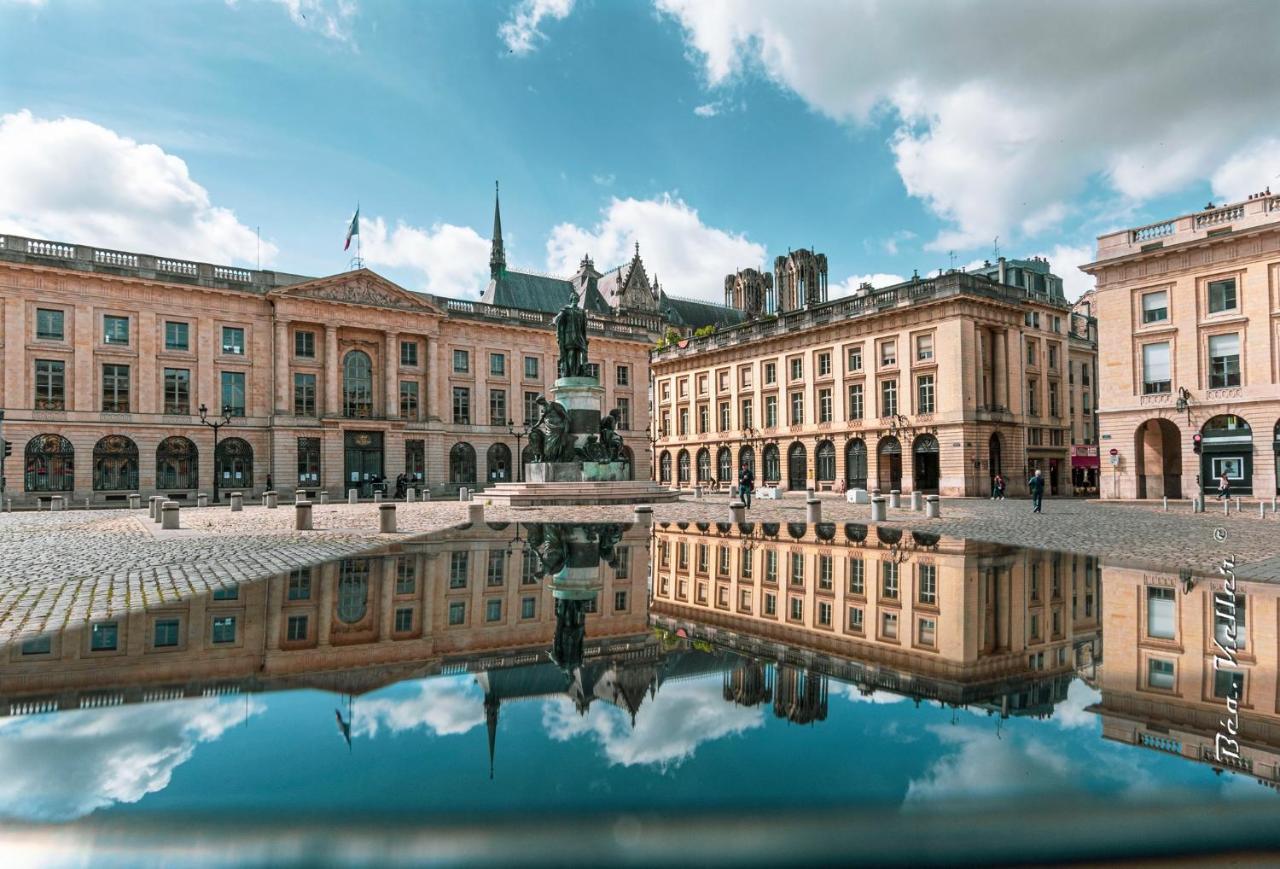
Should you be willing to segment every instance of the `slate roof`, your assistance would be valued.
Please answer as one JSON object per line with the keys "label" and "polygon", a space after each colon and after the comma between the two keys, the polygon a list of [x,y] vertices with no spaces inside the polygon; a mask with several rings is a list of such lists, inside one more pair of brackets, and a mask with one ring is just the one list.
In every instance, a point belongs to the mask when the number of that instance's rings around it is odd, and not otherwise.
{"label": "slate roof", "polygon": [[[537,274],[504,270],[498,278],[490,281],[481,300],[488,304],[554,313],[558,312],[577,290],[572,280]],[[581,302],[584,309],[596,313],[606,314],[611,313],[593,280],[589,285]]]}
{"label": "slate roof", "polygon": [[695,329],[711,326],[718,328],[739,324],[746,319],[742,311],[722,305],[670,296],[663,293],[659,306],[659,312],[674,325]]}

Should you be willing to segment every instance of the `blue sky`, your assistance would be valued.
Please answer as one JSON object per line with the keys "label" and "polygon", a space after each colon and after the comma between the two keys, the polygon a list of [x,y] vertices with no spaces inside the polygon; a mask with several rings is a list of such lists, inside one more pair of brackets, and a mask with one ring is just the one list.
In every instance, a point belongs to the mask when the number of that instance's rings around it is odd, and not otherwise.
{"label": "blue sky", "polygon": [[[1154,17],[1149,2],[1116,7],[1085,1],[1060,10],[1015,2],[903,4],[815,1],[803,10],[764,0],[523,0],[395,3],[364,0],[245,0],[184,3],[0,0],[0,231],[253,266],[261,227],[263,265],[308,275],[343,271],[342,235],[356,201],[361,202],[363,251],[369,265],[410,288],[474,297],[486,278],[494,178],[502,180],[504,225],[511,264],[564,274],[586,253],[602,268],[625,261],[635,240],[669,292],[718,300],[728,270],[765,263],[789,247],[815,246],[829,255],[833,291],[990,257],[996,235],[1006,256],[1048,254],[1074,293],[1087,285],[1074,266],[1089,260],[1094,236],[1280,184],[1280,125],[1272,106],[1280,59],[1269,43],[1280,22],[1280,4],[1170,2]],[[1249,57],[1244,76],[1226,57]]]}

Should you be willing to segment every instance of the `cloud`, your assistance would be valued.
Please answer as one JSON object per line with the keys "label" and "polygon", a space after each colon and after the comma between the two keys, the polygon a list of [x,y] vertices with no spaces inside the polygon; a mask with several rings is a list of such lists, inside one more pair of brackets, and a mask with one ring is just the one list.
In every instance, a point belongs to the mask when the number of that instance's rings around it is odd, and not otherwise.
{"label": "cloud", "polygon": [[602,186],[612,186],[616,180],[616,175],[613,173],[609,173],[605,174],[592,174],[592,181],[596,184]]}
{"label": "cloud", "polygon": [[1060,795],[1078,789],[1065,755],[1059,750],[1038,740],[1008,732],[1000,740],[992,728],[980,728],[967,725],[936,725],[925,728],[952,752],[942,754],[923,775],[909,783],[905,800],[906,805],[925,803],[940,806],[953,802],[960,804],[975,797],[990,798],[1009,798],[1041,793]]}
{"label": "cloud", "polygon": [[650,278],[657,273],[665,290],[671,294],[723,302],[724,276],[744,266],[759,267],[766,257],[765,248],[741,235],[703,224],[697,210],[669,193],[653,199],[613,198],[603,211],[600,222],[591,230],[567,223],[554,226],[547,243],[548,271],[559,274],[573,274],[584,254],[590,254],[600,270],[630,261],[637,240]]}
{"label": "cloud", "polygon": [[[1280,4],[1248,1],[1226,9],[1192,0],[1170,0],[1155,17],[1151,2],[1119,4],[1090,0],[1050,7],[1013,0],[994,0],[979,11],[962,2],[888,4],[831,0],[807,4],[803,16],[770,0],[655,0],[659,9],[679,22],[711,88],[730,84],[740,76],[760,74],[800,96],[814,109],[844,124],[891,124],[889,144],[903,186],[949,225],[928,246],[933,249],[972,249],[989,244],[996,235],[1012,239],[1048,232],[1073,213],[1072,201],[1093,181],[1130,203],[1177,192],[1222,170],[1221,187],[1237,194],[1262,188],[1280,167],[1264,152],[1280,126],[1272,109],[1280,57],[1271,44],[1280,24]],[[1227,58],[1249,57],[1256,64],[1244,78]]]}
{"label": "cloud", "polygon": [[851,702],[884,705],[900,703],[906,700],[905,696],[882,690],[877,690],[865,695],[856,685],[843,683],[832,683],[831,693],[842,694]]}
{"label": "cloud", "polygon": [[501,24],[498,32],[500,37],[512,53],[522,56],[527,55],[536,50],[540,42],[548,37],[538,28],[543,20],[562,20],[571,13],[575,0],[521,0],[512,9],[510,18]]}
{"label": "cloud", "polygon": [[760,727],[764,722],[763,709],[742,707],[723,702],[721,681],[717,678],[665,684],[638,712],[634,729],[623,710],[601,701],[592,704],[586,716],[580,716],[569,697],[557,697],[543,704],[543,725],[549,735],[558,742],[587,736],[599,743],[610,765],[655,765],[662,768],[679,765],[694,754],[699,745]]}
{"label": "cloud", "polygon": [[354,0],[270,0],[284,7],[293,23],[304,29],[316,32],[328,39],[349,44],[353,43],[353,25],[359,8]]}
{"label": "cloud", "polygon": [[1079,266],[1094,261],[1095,251],[1093,245],[1072,246],[1059,244],[1050,250],[1038,252],[1032,255],[1045,257],[1049,262],[1052,272],[1063,279],[1064,293],[1069,301],[1075,302],[1087,291],[1094,288],[1095,283],[1094,278],[1080,271]]}
{"label": "cloud", "polygon": [[1211,179],[1211,186],[1215,197],[1228,201],[1242,200],[1253,194],[1272,187],[1280,192],[1280,138],[1267,138],[1236,153],[1214,173]]}
{"label": "cloud", "polygon": [[899,244],[913,240],[917,237],[916,233],[909,230],[901,230],[894,233],[890,236],[881,241],[881,246],[885,252],[891,255],[897,255],[899,252]]}
{"label": "cloud", "polygon": [[[0,191],[0,232],[223,263],[230,262],[255,263],[258,243],[253,229],[241,223],[230,209],[213,205],[208,191],[190,177],[186,162],[153,144],[143,144],[86,120],[69,118],[45,121],[25,110],[0,117]],[[262,263],[271,264],[278,248],[264,239],[261,246]]]}
{"label": "cloud", "polygon": [[422,274],[423,282],[421,289],[440,295],[475,298],[483,291],[488,280],[488,258],[491,242],[469,227],[438,223],[425,230],[399,221],[392,230],[381,216],[361,219],[361,250],[363,257],[370,266],[414,269]]}
{"label": "cloud", "polygon": [[476,686],[472,676],[461,676],[424,680],[415,684],[415,690],[407,697],[365,698],[355,708],[352,730],[354,736],[374,737],[382,727],[395,733],[424,728],[439,736],[463,734],[484,723],[483,695]]}
{"label": "cloud", "polygon": [[1063,729],[1075,729],[1079,728],[1100,729],[1100,718],[1094,713],[1086,711],[1087,707],[1101,702],[1101,692],[1079,679],[1072,681],[1068,687],[1067,698],[1053,708],[1052,722]]}
{"label": "cloud", "polygon": [[855,275],[847,277],[843,282],[828,285],[828,297],[832,299],[853,294],[865,283],[870,283],[873,288],[881,289],[907,280],[902,276],[890,273],[873,273],[869,274]]}
{"label": "cloud", "polygon": [[191,758],[198,744],[218,740],[226,730],[265,709],[258,700],[215,698],[132,705],[5,719],[0,727],[0,815],[27,820],[62,821],[81,817],[108,805],[135,802],[168,786],[173,771]]}
{"label": "cloud", "polygon": [[696,116],[707,118],[717,116],[720,112],[720,102],[713,102],[696,106],[693,111]]}

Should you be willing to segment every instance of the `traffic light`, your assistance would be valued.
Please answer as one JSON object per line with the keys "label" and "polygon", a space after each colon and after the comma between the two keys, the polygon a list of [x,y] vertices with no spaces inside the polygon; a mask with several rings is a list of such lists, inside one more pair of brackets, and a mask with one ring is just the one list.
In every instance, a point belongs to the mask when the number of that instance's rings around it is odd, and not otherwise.
{"label": "traffic light", "polygon": [[1198,433],[1193,435],[1193,452],[1198,455],[1202,453],[1202,435]]}
{"label": "traffic light", "polygon": [[3,456],[8,457],[12,455],[12,443],[3,440]]}

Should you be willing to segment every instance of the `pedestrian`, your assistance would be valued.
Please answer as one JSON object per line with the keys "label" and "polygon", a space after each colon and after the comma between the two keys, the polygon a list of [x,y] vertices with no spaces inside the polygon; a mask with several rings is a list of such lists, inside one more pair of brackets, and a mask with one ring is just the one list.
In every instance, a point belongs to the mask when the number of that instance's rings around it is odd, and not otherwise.
{"label": "pedestrian", "polygon": [[272,476],[269,472],[266,476],[266,487],[265,491],[273,491],[273,485]]}
{"label": "pedestrian", "polygon": [[1225,470],[1220,475],[1218,481],[1218,500],[1227,500],[1230,496],[1230,482]]}
{"label": "pedestrian", "polygon": [[1042,513],[1042,502],[1044,487],[1044,479],[1040,469],[1036,469],[1034,473],[1028,481],[1028,486],[1033,502],[1033,513]]}
{"label": "pedestrian", "polygon": [[750,508],[752,491],[754,486],[754,475],[749,465],[745,465],[741,468],[738,483],[738,489],[740,498],[745,507]]}
{"label": "pedestrian", "polygon": [[991,498],[994,500],[1004,500],[1005,482],[1001,474],[997,473],[993,478],[992,493]]}
{"label": "pedestrian", "polygon": [[407,487],[407,477],[403,472],[397,475],[395,482],[394,497],[397,499],[402,499],[406,497]]}

